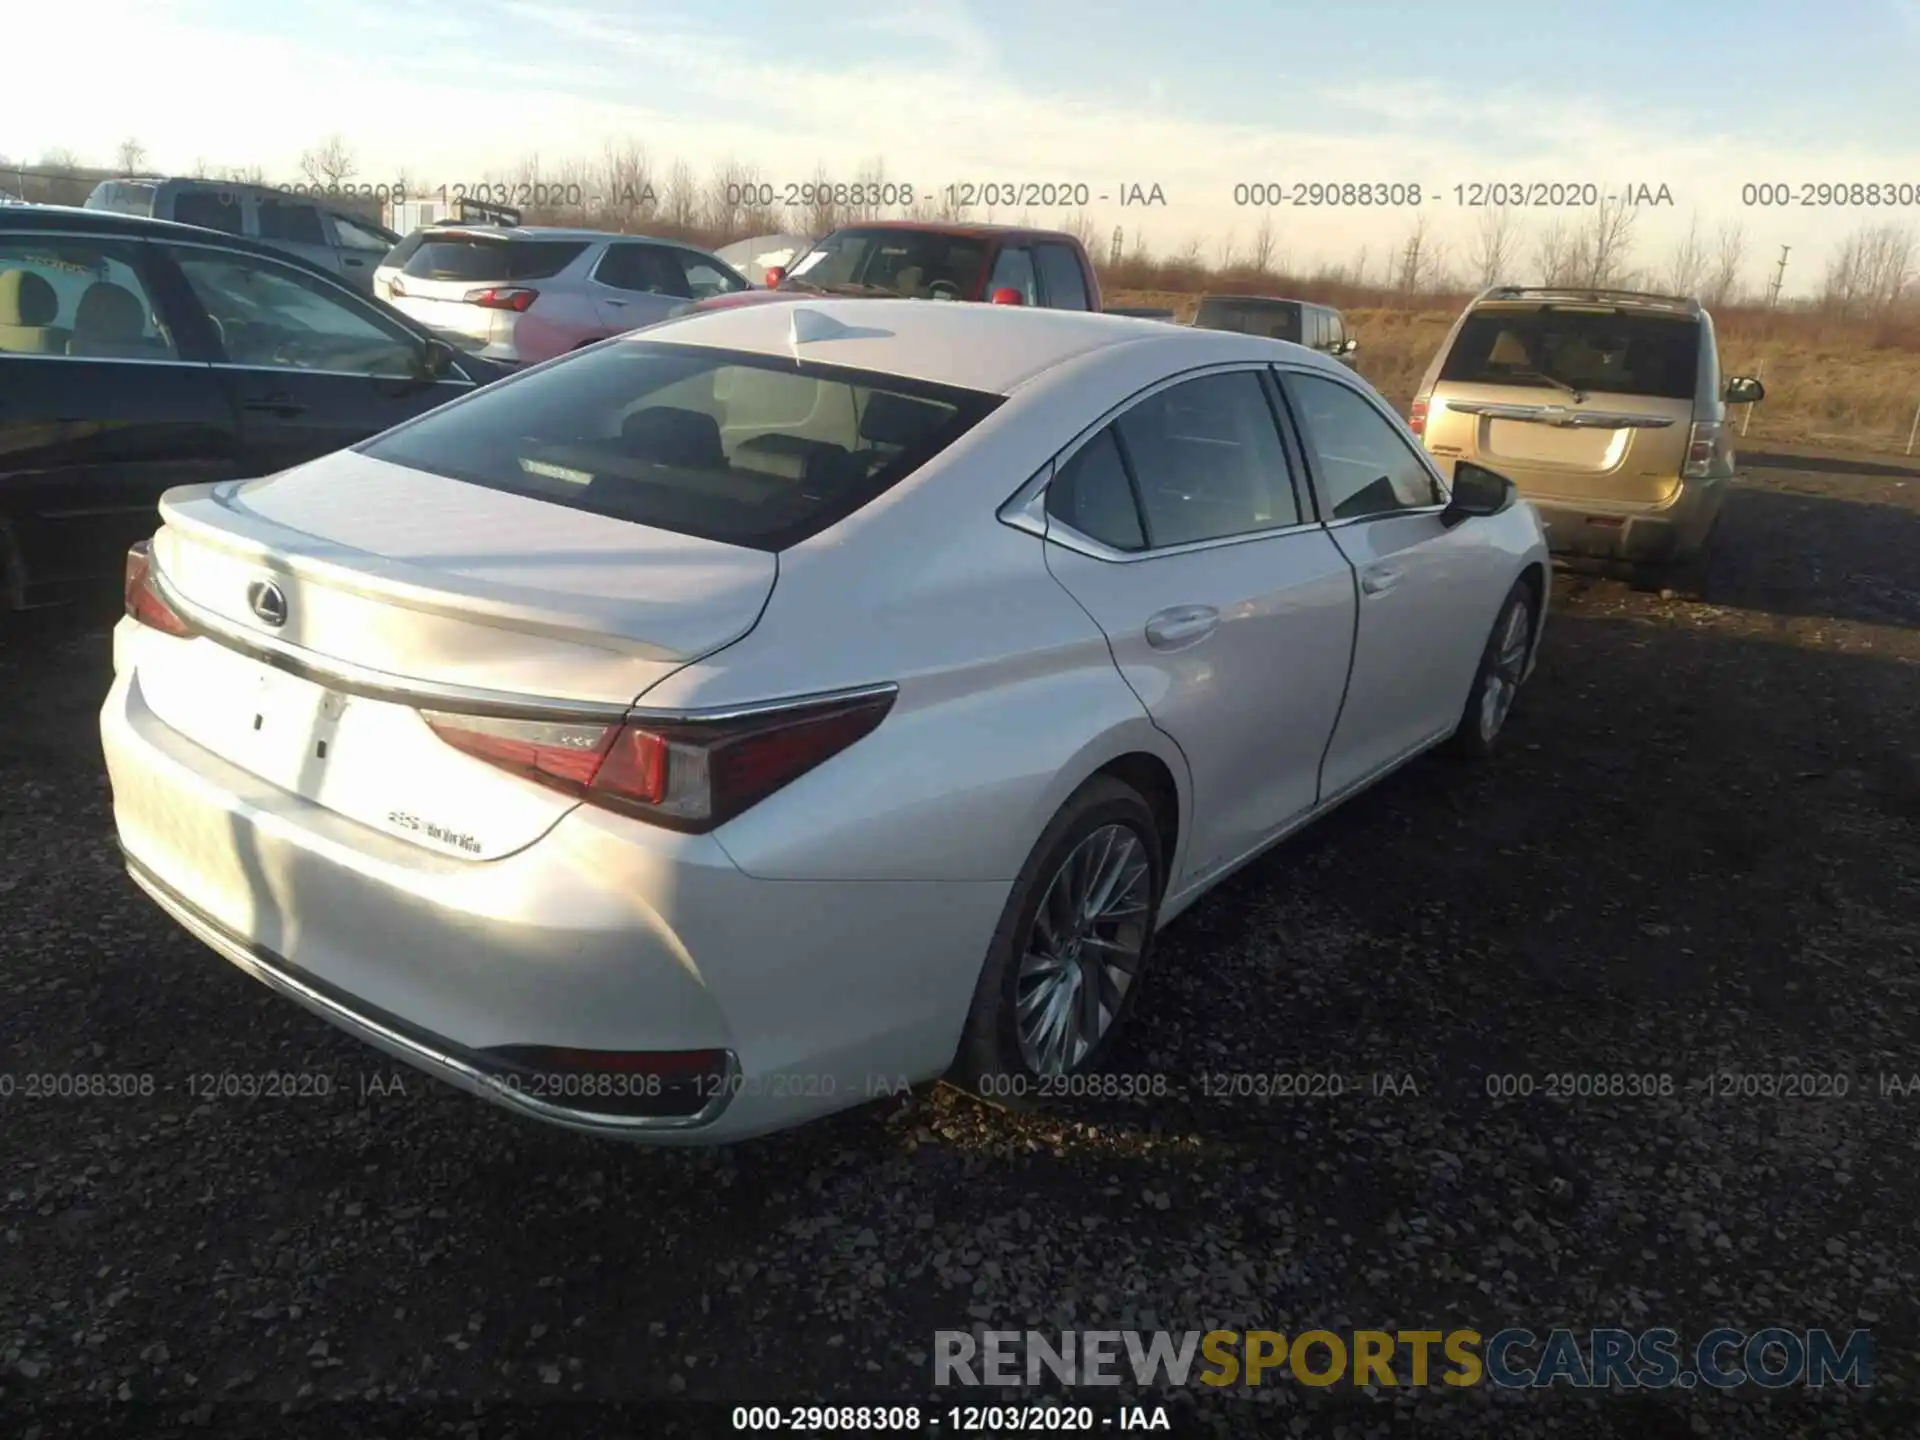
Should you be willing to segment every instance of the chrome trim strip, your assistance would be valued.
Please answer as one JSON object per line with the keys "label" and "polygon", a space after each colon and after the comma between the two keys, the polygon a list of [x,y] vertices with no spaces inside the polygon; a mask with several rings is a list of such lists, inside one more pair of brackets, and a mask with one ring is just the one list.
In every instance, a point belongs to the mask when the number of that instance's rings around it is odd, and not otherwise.
{"label": "chrome trim strip", "polygon": [[1444,409],[1452,412],[1544,424],[1562,428],[1669,428],[1677,422],[1671,417],[1625,412],[1583,411],[1561,406],[1545,406],[1485,401],[1443,400]]}
{"label": "chrome trim strip", "polygon": [[211,369],[211,362],[180,359],[155,359],[132,357],[28,353],[22,352],[0,352],[0,359],[23,361],[56,361],[66,363],[159,366],[178,368]]}
{"label": "chrome trim strip", "polygon": [[537,1119],[577,1129],[610,1134],[692,1130],[711,1124],[729,1106],[741,1075],[737,1054],[727,1048],[725,1081],[698,1111],[688,1116],[611,1116],[551,1104],[506,1084],[460,1058],[415,1039],[337,1001],[297,977],[288,962],[244,940],[192,906],[128,854],[125,870],[138,886],[190,934],[245,973],[363,1041],[373,1041],[403,1052],[409,1062],[479,1097]]}
{"label": "chrome trim strip", "polygon": [[897,683],[885,682],[742,704],[711,707],[655,708],[632,703],[598,702],[539,696],[401,677],[331,657],[320,657],[264,632],[248,631],[181,596],[150,558],[149,581],[167,605],[187,622],[194,637],[206,639],[257,661],[342,693],[414,708],[504,719],[530,719],[556,723],[610,724],[631,721],[710,723],[755,718],[787,710],[898,693]]}

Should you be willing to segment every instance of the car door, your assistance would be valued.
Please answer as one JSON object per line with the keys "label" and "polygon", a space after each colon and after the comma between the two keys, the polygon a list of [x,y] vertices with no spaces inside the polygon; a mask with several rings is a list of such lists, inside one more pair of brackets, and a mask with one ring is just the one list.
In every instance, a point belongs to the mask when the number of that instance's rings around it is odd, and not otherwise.
{"label": "car door", "polygon": [[321,219],[329,230],[335,265],[342,277],[359,290],[373,294],[375,272],[388,254],[396,248],[396,243],[380,232],[349,217],[331,212],[321,212]]}
{"label": "car door", "polygon": [[1353,565],[1358,578],[1358,616],[1351,678],[1321,779],[1322,795],[1335,796],[1372,777],[1455,728],[1512,567],[1486,549],[1474,527],[1442,524],[1446,492],[1434,469],[1381,402],[1343,376],[1297,367],[1278,367],[1286,398],[1301,432],[1326,531]]}
{"label": "car door", "polygon": [[353,444],[472,389],[474,383],[456,362],[437,378],[424,373],[426,338],[341,283],[291,263],[209,244],[156,243],[156,282],[175,288],[207,324],[214,350],[214,371],[238,417],[244,463],[249,474],[267,474]]}
{"label": "car door", "polygon": [[1197,882],[1233,863],[1317,803],[1320,761],[1336,722],[1351,656],[1356,602],[1352,569],[1327,530],[1312,521],[1303,484],[1277,424],[1271,382],[1257,367],[1225,369],[1156,386],[1060,460],[1044,495],[1050,571],[1104,630],[1118,667],[1155,723],[1181,747],[1192,773],[1193,799],[1187,869],[1174,885]]}
{"label": "car door", "polygon": [[594,269],[589,282],[598,319],[608,334],[619,333],[664,320],[672,310],[693,298],[687,279],[671,248],[657,243],[625,242],[610,244]]}
{"label": "car door", "polygon": [[234,417],[202,351],[169,313],[157,306],[138,241],[0,229],[0,554],[7,582],[50,595],[93,580],[110,585],[130,544],[154,532],[158,496],[173,486],[230,478],[240,472]]}
{"label": "car door", "polygon": [[1034,248],[1041,281],[1041,304],[1049,308],[1087,310],[1090,304],[1085,275],[1078,255],[1070,247],[1055,243],[1043,243]]}

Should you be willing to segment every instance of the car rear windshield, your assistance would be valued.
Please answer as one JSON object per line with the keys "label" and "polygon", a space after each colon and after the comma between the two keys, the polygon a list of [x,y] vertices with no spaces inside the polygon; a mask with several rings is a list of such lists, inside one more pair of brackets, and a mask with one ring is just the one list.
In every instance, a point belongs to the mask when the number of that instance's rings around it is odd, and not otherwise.
{"label": "car rear windshield", "polygon": [[1195,327],[1245,333],[1299,343],[1302,337],[1301,308],[1297,302],[1221,299],[1204,299],[1196,311]]}
{"label": "car rear windshield", "polygon": [[1441,381],[1548,389],[1570,387],[1579,390],[1688,401],[1695,395],[1701,326],[1691,317],[1548,306],[1529,310],[1487,309],[1468,315],[1443,367]]}
{"label": "car rear windshield", "polygon": [[944,450],[1001,402],[996,396],[866,372],[709,348],[633,341],[600,347],[477,392],[359,446],[376,459],[665,530],[767,551],[795,545],[865,505]]}
{"label": "car rear windshield", "polygon": [[482,236],[425,236],[404,263],[402,273],[413,278],[467,282],[533,280],[554,277],[586,249],[586,241],[525,240]]}

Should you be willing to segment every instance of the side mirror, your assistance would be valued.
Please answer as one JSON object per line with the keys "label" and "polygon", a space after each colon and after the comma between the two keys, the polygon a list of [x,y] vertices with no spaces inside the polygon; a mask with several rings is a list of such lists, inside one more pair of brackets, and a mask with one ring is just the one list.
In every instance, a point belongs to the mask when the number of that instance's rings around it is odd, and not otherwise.
{"label": "side mirror", "polygon": [[425,378],[437,380],[447,375],[452,368],[456,355],[453,346],[446,341],[435,337],[431,337],[426,341],[421,358],[422,373]]}
{"label": "side mirror", "polygon": [[1511,479],[1475,463],[1463,460],[1457,463],[1454,471],[1450,501],[1440,515],[1441,523],[1450,528],[1467,519],[1489,517],[1500,514],[1512,506],[1518,498],[1517,487]]}
{"label": "side mirror", "polygon": [[776,266],[769,268],[765,273],[764,280],[766,288],[777,288],[786,277],[787,272],[784,267]]}
{"label": "side mirror", "polygon": [[1000,305],[1021,306],[1024,302],[1024,297],[1020,290],[1010,287],[1001,287],[994,290],[990,298],[992,304]]}
{"label": "side mirror", "polygon": [[1731,404],[1752,404],[1764,399],[1765,387],[1759,379],[1751,377],[1734,377],[1727,381],[1724,393],[1725,402]]}

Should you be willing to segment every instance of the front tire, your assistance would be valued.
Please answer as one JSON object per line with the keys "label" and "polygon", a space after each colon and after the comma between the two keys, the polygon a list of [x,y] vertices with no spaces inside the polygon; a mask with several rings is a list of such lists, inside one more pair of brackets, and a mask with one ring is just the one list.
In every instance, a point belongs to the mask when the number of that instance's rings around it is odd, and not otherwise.
{"label": "front tire", "polygon": [[1137,791],[1108,775],[1091,778],[1065,803],[1036,844],[1013,888],[986,957],[950,1080],[993,1104],[1024,1110],[1061,1089],[1061,1081],[1098,1070],[1132,1009],[1152,946],[1166,876],[1161,841],[1152,810]]}
{"label": "front tire", "polygon": [[1512,587],[1493,625],[1459,723],[1451,742],[1455,752],[1476,760],[1492,755],[1526,670],[1535,627],[1536,600],[1531,586],[1523,579]]}

